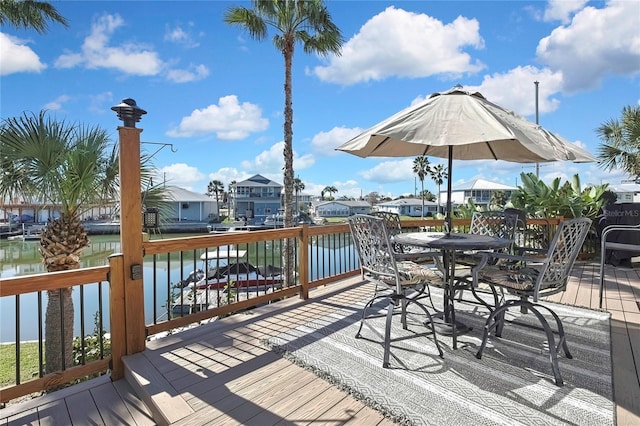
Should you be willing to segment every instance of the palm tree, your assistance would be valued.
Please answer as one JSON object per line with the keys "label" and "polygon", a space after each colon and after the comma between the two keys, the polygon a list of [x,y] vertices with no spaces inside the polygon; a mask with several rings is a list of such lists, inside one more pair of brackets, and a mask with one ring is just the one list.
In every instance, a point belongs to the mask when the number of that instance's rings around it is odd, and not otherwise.
{"label": "palm tree", "polygon": [[[115,145],[110,151],[110,142],[107,132],[99,128],[60,122],[50,119],[43,110],[39,115],[25,113],[23,116],[4,119],[0,128],[0,167],[4,172],[0,174],[0,197],[9,196],[34,197],[41,202],[60,206],[60,217],[49,222],[42,234],[39,249],[48,272],[71,270],[80,268],[80,255],[89,244],[87,233],[81,222],[81,215],[95,206],[117,197],[118,155]],[[73,366],[73,353],[72,348],[74,311],[71,287],[59,290],[49,291],[45,323],[45,352],[46,372],[52,372]]]}
{"label": "palm tree", "polygon": [[413,166],[412,170],[418,177],[421,182],[421,191],[422,207],[421,218],[424,219],[424,211],[425,207],[424,202],[424,180],[426,175],[430,173],[429,159],[425,156],[419,156],[414,159]]}
{"label": "palm tree", "polygon": [[68,28],[68,22],[63,16],[59,14],[54,6],[47,2],[28,0],[2,0],[0,3],[0,25],[9,24],[17,28],[29,29],[33,29],[39,33],[45,33],[48,28],[48,21],[54,21],[59,23]]}
{"label": "palm tree", "polygon": [[[252,38],[262,42],[268,35],[268,27],[272,27],[276,32],[272,39],[277,50],[282,53],[285,65],[284,91],[285,95],[284,112],[284,174],[283,178],[284,190],[284,226],[289,227],[293,225],[292,205],[294,172],[293,167],[293,119],[292,96],[292,63],[296,42],[302,43],[304,52],[319,54],[325,56],[331,53],[340,55],[343,38],[337,26],[332,22],[331,17],[322,0],[252,0],[253,9],[242,7],[232,7],[225,13],[225,23],[242,26]],[[293,245],[285,238],[283,246],[283,269],[285,273],[285,285],[293,280]]]}
{"label": "palm tree", "polygon": [[596,131],[602,142],[599,148],[600,166],[607,170],[611,170],[615,168],[621,168],[637,181],[640,177],[640,106],[625,106],[622,111],[622,116],[620,120],[612,119],[600,126]]}
{"label": "palm tree", "polygon": [[296,202],[296,208],[297,212],[299,212],[299,193],[305,189],[305,185],[304,184],[300,179],[296,177],[294,180],[294,186]]}
{"label": "palm tree", "polygon": [[220,194],[224,194],[224,183],[219,180],[213,180],[208,184],[207,191],[207,195],[211,196],[215,195],[217,210],[217,215],[219,219],[220,213],[219,200]]}
{"label": "palm tree", "polygon": [[333,194],[338,192],[337,188],[334,186],[327,186],[322,190],[323,197],[324,199],[324,193],[329,193],[332,200],[333,198]]}
{"label": "palm tree", "polygon": [[444,179],[447,178],[447,168],[440,164],[438,164],[430,168],[430,173],[433,181],[437,184],[438,190],[437,198],[438,202],[438,212],[440,215],[441,211],[440,192],[441,186],[444,182]]}

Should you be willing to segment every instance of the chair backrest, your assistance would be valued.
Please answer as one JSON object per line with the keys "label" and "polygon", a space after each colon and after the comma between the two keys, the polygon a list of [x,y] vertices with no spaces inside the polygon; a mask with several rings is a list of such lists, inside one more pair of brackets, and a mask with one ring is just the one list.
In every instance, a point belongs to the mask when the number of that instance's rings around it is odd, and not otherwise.
{"label": "chair backrest", "polygon": [[399,214],[394,212],[384,211],[376,211],[371,213],[371,216],[382,218],[386,221],[387,230],[390,236],[396,235],[402,232],[402,228]]}
{"label": "chair backrest", "polygon": [[[537,300],[538,296],[543,293],[553,294],[565,289],[572,269],[591,226],[592,220],[586,217],[572,219],[563,221],[559,225],[550,245],[546,256],[543,261],[535,288],[534,300]],[[544,292],[545,288],[550,291]]]}
{"label": "chair backrest", "polygon": [[482,212],[474,212],[472,218],[470,228],[470,234],[485,235],[513,240],[517,224],[518,218],[517,214],[508,213],[501,211],[486,211]]}
{"label": "chair backrest", "polygon": [[349,217],[348,220],[351,232],[363,271],[371,275],[373,279],[378,279],[386,284],[390,281],[396,281],[398,278],[397,266],[394,257],[393,247],[388,233],[385,219],[371,215],[357,214]]}

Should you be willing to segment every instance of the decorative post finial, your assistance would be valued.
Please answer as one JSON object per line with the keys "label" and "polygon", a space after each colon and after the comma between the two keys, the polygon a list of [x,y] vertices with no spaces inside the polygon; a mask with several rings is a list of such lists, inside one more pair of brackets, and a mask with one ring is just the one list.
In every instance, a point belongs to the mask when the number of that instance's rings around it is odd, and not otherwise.
{"label": "decorative post finial", "polygon": [[140,121],[142,115],[146,114],[147,112],[141,108],[137,106],[136,101],[130,98],[125,99],[119,104],[110,108],[117,113],[118,118],[124,122],[124,127],[131,127],[135,128],[135,123]]}

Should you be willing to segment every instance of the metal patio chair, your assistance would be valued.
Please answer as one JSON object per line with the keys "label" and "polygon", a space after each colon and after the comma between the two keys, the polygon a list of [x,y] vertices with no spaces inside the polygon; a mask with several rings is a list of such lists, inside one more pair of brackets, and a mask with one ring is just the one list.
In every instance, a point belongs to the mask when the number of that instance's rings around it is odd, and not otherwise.
{"label": "metal patio chair", "polygon": [[[568,359],[572,358],[567,345],[562,322],[556,313],[547,305],[538,302],[541,298],[565,291],[569,276],[592,223],[591,219],[583,217],[561,222],[544,257],[519,256],[506,253],[483,253],[482,262],[472,269],[473,285],[486,284],[491,288],[497,301],[499,295],[501,299],[492,310],[485,324],[482,342],[476,354],[477,359],[481,359],[491,331],[495,330],[495,337],[501,337],[505,321],[506,310],[519,306],[522,313],[533,312],[540,322],[547,338],[550,360],[556,385],[563,386],[563,380],[559,370],[557,357],[561,347]],[[541,310],[549,311],[556,323],[557,331],[553,331]],[[504,291],[518,297],[514,299],[505,297]],[[559,338],[557,346],[555,336],[556,332]]]}
{"label": "metal patio chair", "polygon": [[393,249],[396,254],[396,260],[411,260],[418,263],[431,262],[435,261],[436,256],[441,256],[440,251],[427,249],[420,247],[410,246],[394,242],[393,237],[403,232],[399,213],[384,211],[371,212],[371,216],[382,218],[384,219],[387,227],[387,231],[391,240]]}
{"label": "metal patio chair", "polygon": [[368,317],[367,312],[375,302],[387,298],[389,302],[386,315],[383,365],[384,369],[389,366],[391,338],[391,320],[399,307],[403,329],[407,329],[407,323],[406,318],[408,305],[414,303],[426,314],[426,321],[420,322],[428,325],[433,335],[433,339],[440,356],[444,356],[443,352],[438,341],[432,316],[425,306],[417,300],[428,288],[429,283],[437,283],[442,286],[443,280],[442,274],[436,269],[407,260],[396,260],[396,253],[393,248],[393,244],[390,238],[385,219],[369,215],[356,214],[348,218],[350,228],[359,257],[365,278],[380,288],[386,288],[386,291],[377,291],[364,307],[359,328],[356,334],[356,338],[361,337],[361,333],[364,322]]}

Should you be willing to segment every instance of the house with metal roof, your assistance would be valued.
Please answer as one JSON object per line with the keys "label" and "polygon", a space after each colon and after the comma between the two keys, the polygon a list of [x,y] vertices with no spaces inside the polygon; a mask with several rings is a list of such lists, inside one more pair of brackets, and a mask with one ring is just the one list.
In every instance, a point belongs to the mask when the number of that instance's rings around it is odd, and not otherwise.
{"label": "house with metal roof", "polygon": [[617,198],[616,203],[625,203],[640,202],[640,184],[636,183],[620,183],[622,184],[609,185],[608,189],[616,194]]}
{"label": "house with metal roof", "polygon": [[[422,200],[418,198],[403,198],[381,203],[376,206],[377,210],[396,213],[402,216],[418,217],[422,217]],[[438,205],[436,202],[424,200],[424,217],[434,217],[438,211]]]}
{"label": "house with metal roof", "polygon": [[175,186],[166,186],[166,195],[169,205],[166,211],[167,218],[180,221],[207,221],[212,220],[218,216],[218,207],[215,199],[204,194],[198,193],[182,188]]}
{"label": "house with metal roof", "polygon": [[[451,200],[454,205],[467,204],[468,199],[472,199],[475,204],[483,207],[488,206],[493,194],[498,191],[504,192],[507,200],[511,197],[512,192],[517,191],[517,187],[502,184],[481,179],[475,179],[475,180],[452,186],[452,191]],[[445,185],[445,189],[439,193],[440,204],[444,206],[447,202],[447,191]]]}
{"label": "house with metal roof", "polygon": [[321,202],[313,206],[313,215],[317,218],[340,217],[347,217],[356,214],[368,214],[372,212],[372,207],[368,202],[364,201],[338,200]]}

